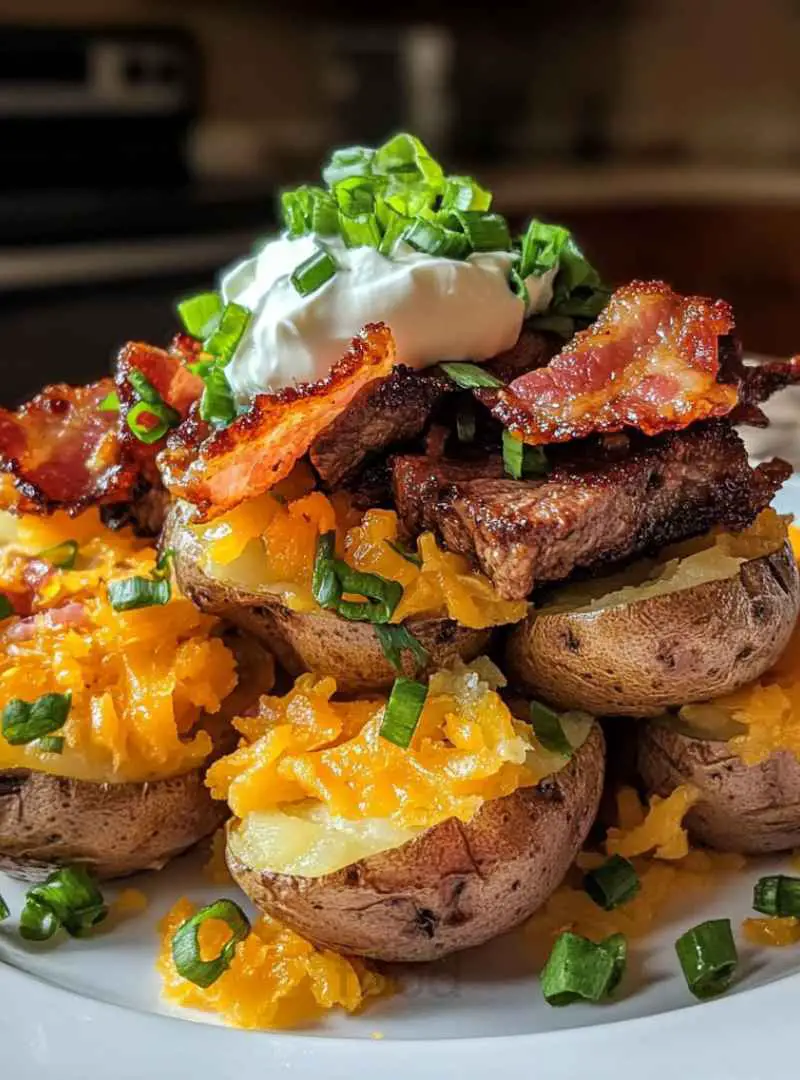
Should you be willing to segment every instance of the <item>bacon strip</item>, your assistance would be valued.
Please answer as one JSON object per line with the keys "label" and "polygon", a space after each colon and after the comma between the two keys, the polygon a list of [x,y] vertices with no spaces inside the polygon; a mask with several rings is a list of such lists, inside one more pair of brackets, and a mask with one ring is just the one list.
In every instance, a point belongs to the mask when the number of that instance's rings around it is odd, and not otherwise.
{"label": "bacon strip", "polygon": [[390,331],[382,324],[370,324],[353,342],[349,350],[325,379],[285,389],[276,394],[263,394],[256,397],[249,411],[226,428],[214,432],[203,440],[204,428],[192,417],[170,438],[167,449],[159,457],[158,463],[164,483],[172,494],[194,504],[199,518],[208,520],[244,501],[265,492],[288,475],[296,461],[306,453],[316,437],[347,407],[361,388],[371,381],[389,375],[394,364],[395,348]]}
{"label": "bacon strip", "polygon": [[731,310],[725,301],[677,295],[663,282],[634,282],[616,291],[594,325],[578,333],[548,365],[518,377],[508,388],[499,391],[492,411],[497,418],[526,442],[536,444],[560,442],[633,426],[648,435],[684,428],[696,421],[725,415],[737,404],[738,387],[719,382],[719,337],[729,333],[734,325]]}

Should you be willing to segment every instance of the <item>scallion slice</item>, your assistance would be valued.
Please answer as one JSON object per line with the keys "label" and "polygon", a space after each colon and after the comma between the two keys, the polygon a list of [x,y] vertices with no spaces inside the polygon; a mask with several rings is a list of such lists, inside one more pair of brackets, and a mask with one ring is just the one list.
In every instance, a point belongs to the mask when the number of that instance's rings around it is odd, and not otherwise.
{"label": "scallion slice", "polygon": [[404,232],[402,238],[414,249],[428,255],[459,260],[464,258],[469,252],[469,241],[465,235],[418,216]]}
{"label": "scallion slice", "polygon": [[600,866],[586,873],[583,880],[584,890],[596,904],[604,910],[610,911],[629,901],[639,892],[641,886],[637,873],[629,860],[615,853]]}
{"label": "scallion slice", "polygon": [[330,531],[320,535],[318,539],[312,576],[312,594],[319,605],[324,608],[336,608],[341,597],[341,587],[334,566],[336,531]]}
{"label": "scallion slice", "polygon": [[249,309],[236,302],[229,302],[225,306],[213,331],[204,341],[204,350],[219,360],[221,364],[225,365],[232,359],[234,352],[246,330],[251,318],[251,313]]}
{"label": "scallion slice", "polygon": [[57,731],[65,724],[71,708],[72,698],[71,691],[64,694],[50,693],[43,695],[31,702],[13,698],[4,708],[2,714],[2,735],[11,746],[24,745],[36,741]]}
{"label": "scallion slice", "polygon": [[366,597],[365,601],[357,601],[340,599],[336,608],[338,615],[350,621],[365,621],[373,623],[388,623],[403,596],[403,587],[401,583],[377,575],[356,570],[337,558],[333,564],[342,592]]}
{"label": "scallion slice", "polygon": [[424,706],[428,691],[426,686],[402,676],[395,680],[385,710],[379,733],[383,738],[404,749],[408,748],[411,742]]}
{"label": "scallion slice", "polygon": [[385,657],[398,673],[403,674],[403,653],[407,652],[411,654],[415,672],[425,668],[430,660],[430,655],[413,634],[402,624],[398,625],[375,624],[375,632]]}
{"label": "scallion slice", "polygon": [[573,755],[574,749],[563,729],[558,713],[539,701],[533,700],[530,703],[530,719],[537,739],[545,749],[551,752],[569,758]]}
{"label": "scallion slice", "polygon": [[456,385],[463,389],[490,388],[500,388],[505,385],[500,379],[476,364],[465,362],[443,362],[438,365]]}
{"label": "scallion slice", "polygon": [[205,386],[201,397],[200,408],[200,417],[205,421],[222,427],[228,424],[236,417],[236,409],[232,391],[223,367],[215,364],[208,372],[205,377]]}
{"label": "scallion slice", "polygon": [[699,999],[703,1000],[723,993],[731,984],[738,961],[738,956],[729,919],[708,920],[689,930],[676,941],[675,948],[690,991]]}
{"label": "scallion slice", "polygon": [[176,413],[163,403],[157,404],[138,400],[129,410],[126,419],[128,427],[140,442],[150,445],[162,439],[175,424]]}
{"label": "scallion slice", "polygon": [[420,555],[415,552],[408,549],[399,541],[386,540],[387,545],[397,554],[413,565],[419,568],[422,566],[422,560]]}
{"label": "scallion slice", "polygon": [[171,584],[169,580],[164,578],[147,578],[138,576],[109,582],[107,589],[107,594],[110,605],[116,612],[124,612],[146,607],[167,605],[171,598]]}
{"label": "scallion slice", "polygon": [[116,391],[111,391],[100,403],[98,407],[99,411],[108,412],[119,412],[120,408],[120,402],[119,397]]}
{"label": "scallion slice", "polygon": [[334,150],[328,165],[323,169],[322,175],[325,182],[330,188],[349,177],[372,175],[372,162],[376,151],[369,148],[358,146]]}
{"label": "scallion slice", "polygon": [[4,620],[15,614],[15,610],[12,603],[4,593],[0,593],[0,621]]}
{"label": "scallion slice", "polygon": [[345,215],[352,217],[364,214],[374,214],[376,210],[376,201],[375,197],[376,183],[375,177],[351,177],[337,183],[333,189],[333,196],[338,207]]}
{"label": "scallion slice", "polygon": [[441,209],[467,212],[472,211],[489,211],[492,200],[492,194],[481,186],[472,177],[455,175],[447,177],[442,194],[441,203]]}
{"label": "scallion slice", "polygon": [[353,248],[366,246],[378,248],[382,238],[377,218],[374,213],[365,213],[354,215],[349,215],[339,210],[338,219],[340,232],[345,243],[348,247]]}
{"label": "scallion slice", "polygon": [[33,886],[27,893],[25,905],[20,920],[20,934],[30,940],[45,940],[53,935],[59,927],[63,927],[70,936],[80,938],[88,936],[95,927],[107,917],[108,909],[102,894],[86,868],[80,865],[62,868],[51,875],[42,884]]}
{"label": "scallion slice", "polygon": [[375,152],[371,163],[373,172],[384,175],[401,175],[408,178],[421,180],[430,185],[440,186],[445,178],[442,168],[431,156],[424,144],[416,137],[407,133],[400,133],[389,140]]}
{"label": "scallion slice", "polygon": [[299,265],[290,276],[291,283],[297,292],[304,297],[310,295],[319,289],[336,274],[337,265],[334,259],[326,250],[318,249],[315,253]]}
{"label": "scallion slice", "polygon": [[760,878],[754,887],[753,906],[755,910],[769,916],[788,917],[800,917],[800,878],[783,875],[773,875]]}
{"label": "scallion slice", "polygon": [[78,541],[72,540],[67,540],[39,552],[38,558],[50,563],[55,568],[65,570],[74,568],[79,549]]}
{"label": "scallion slice", "polygon": [[457,216],[473,252],[510,251],[512,244],[511,237],[507,221],[502,215],[484,213],[473,211],[458,211]]}
{"label": "scallion slice", "polygon": [[[250,923],[246,915],[236,903],[228,899],[221,899],[201,909],[179,926],[172,939],[172,955],[176,970],[181,977],[203,988],[207,988],[214,984],[229,967],[238,944],[247,938],[250,931]],[[209,919],[224,921],[231,930],[231,936],[217,957],[207,961],[202,959],[199,938],[199,927]]]}
{"label": "scallion slice", "polygon": [[546,475],[548,467],[544,451],[541,447],[529,446],[505,428],[502,435],[502,450],[504,467],[507,474],[516,479]]}
{"label": "scallion slice", "polygon": [[582,1000],[596,1003],[607,999],[617,987],[624,972],[627,956],[627,944],[623,935],[615,934],[598,944],[570,931],[564,931],[556,940],[541,976],[541,985],[544,998],[552,1006],[564,1006]]}
{"label": "scallion slice", "polygon": [[10,916],[10,909],[1,894],[0,896],[0,922],[1,922]]}
{"label": "scallion slice", "polygon": [[62,736],[45,736],[35,741],[38,749],[45,753],[62,754],[66,739]]}
{"label": "scallion slice", "polygon": [[218,325],[223,308],[223,302],[219,293],[213,292],[204,292],[184,299],[177,304],[177,312],[186,331],[191,336],[203,341],[211,335]]}

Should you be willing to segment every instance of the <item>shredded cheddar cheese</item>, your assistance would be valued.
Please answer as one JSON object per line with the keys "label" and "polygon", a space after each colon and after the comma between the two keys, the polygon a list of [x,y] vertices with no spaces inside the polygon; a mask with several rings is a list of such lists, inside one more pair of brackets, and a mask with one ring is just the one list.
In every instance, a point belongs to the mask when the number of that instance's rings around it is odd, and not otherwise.
{"label": "shredded cheddar cheese", "polygon": [[743,921],[742,928],[744,936],[750,943],[761,946],[768,946],[785,947],[800,942],[800,919],[789,916],[782,917],[748,918]]}
{"label": "shredded cheddar cheese", "polygon": [[[200,613],[174,586],[168,604],[116,612],[107,599],[107,584],[113,580],[152,574],[158,554],[150,542],[136,538],[130,530],[111,531],[103,525],[95,509],[74,520],[60,513],[48,518],[23,517],[0,552],[0,591],[13,598],[20,615],[0,623],[0,708],[16,698],[31,702],[45,693],[72,693],[72,703],[66,723],[59,733],[66,739],[63,754],[42,753],[35,742],[13,747],[0,735],[0,767],[21,766],[81,779],[104,781],[141,781],[178,774],[201,764],[212,748],[210,734],[194,730],[203,713],[215,713],[236,684],[235,657],[214,633],[217,621]],[[42,550],[74,538],[80,547],[74,569],[57,569],[37,557]]]}
{"label": "shredded cheddar cheese", "polygon": [[689,851],[688,837],[682,823],[686,813],[701,798],[701,792],[690,783],[678,785],[664,800],[657,795],[651,796],[649,810],[642,819],[626,828],[611,828],[608,832],[606,848],[609,855],[618,854],[628,858],[653,852],[655,858],[666,860],[676,860],[685,858]]}
{"label": "shredded cheddar cheese", "polygon": [[454,816],[468,821],[485,801],[507,795],[520,787],[533,784],[563,765],[565,759],[546,751],[537,742],[529,725],[516,719],[495,689],[502,676],[487,660],[469,668],[460,663],[451,671],[436,672],[430,679],[429,692],[410,748],[403,749],[379,735],[386,699],[335,700],[335,680],[302,674],[286,697],[263,697],[258,716],[241,718],[233,722],[244,738],[238,750],[211,765],[206,781],[215,798],[226,799],[237,817],[315,800],[332,815],[348,819],[386,819],[403,828],[422,829]]}
{"label": "shredded cheddar cheese", "polygon": [[404,585],[404,595],[391,621],[397,623],[414,616],[448,616],[463,625],[475,629],[519,621],[527,614],[527,602],[503,600],[486,577],[473,569],[464,556],[442,551],[431,533],[421,535],[415,554],[421,565],[417,566],[397,550],[399,523],[395,511],[371,509],[362,515],[353,509],[346,494],[338,491],[329,497],[312,489],[313,481],[307,466],[301,465],[278,489],[236,508],[197,532],[206,549],[212,574],[245,581],[277,592],[288,606],[297,611],[318,611],[311,589],[312,570],[319,534],[336,530],[338,555],[357,570],[374,573]]}
{"label": "shredded cheddar cheese", "polygon": [[[239,944],[229,969],[209,988],[201,988],[177,975],[172,956],[172,939],[179,926],[197,910],[186,898],[179,900],[160,923],[161,947],[157,968],[162,980],[162,996],[172,1003],[219,1014],[229,1025],[249,1029],[288,1028],[317,1021],[329,1010],[339,1007],[350,1013],[360,1009],[368,999],[391,993],[390,981],[361,962],[315,946],[273,919],[263,916],[256,922],[247,938]],[[209,920],[201,925],[199,932],[201,954],[205,960],[217,955],[230,937],[230,930],[224,922]]]}

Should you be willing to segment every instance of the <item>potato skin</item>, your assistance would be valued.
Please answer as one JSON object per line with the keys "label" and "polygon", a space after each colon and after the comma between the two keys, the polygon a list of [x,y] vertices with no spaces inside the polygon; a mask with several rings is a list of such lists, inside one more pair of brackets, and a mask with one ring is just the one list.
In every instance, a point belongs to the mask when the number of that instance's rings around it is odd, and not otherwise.
{"label": "potato skin", "polygon": [[507,645],[507,674],[513,683],[563,709],[583,709],[595,715],[656,716],[668,708],[727,694],[758,677],[777,660],[787,643],[800,611],[800,576],[788,542],[775,553],[745,562],[735,577],[709,582],[677,592],[592,612],[533,613],[510,632]]}
{"label": "potato skin", "polygon": [[748,766],[722,741],[692,738],[662,723],[650,721],[641,726],[638,742],[638,766],[641,777],[650,792],[665,797],[681,783],[689,781],[703,791],[703,799],[691,809],[686,818],[686,825],[692,837],[718,850],[757,854],[790,850],[800,846],[800,764],[793,754],[785,751],[775,752],[759,765]]}
{"label": "potato skin", "polygon": [[[184,508],[179,504],[169,512],[162,545],[175,551],[174,566],[181,589],[204,611],[218,615],[263,641],[275,655],[284,669],[293,677],[307,671],[335,677],[340,691],[348,693],[368,692],[391,687],[397,674],[384,655],[373,626],[368,623],[350,622],[330,612],[295,612],[286,607],[277,596],[264,592],[258,593],[217,580],[203,570],[201,545],[183,522]],[[493,629],[469,629],[447,618],[411,618],[404,624],[430,655],[429,672],[447,666],[457,658],[468,661],[487,651]],[[415,671],[410,657],[406,654],[402,657],[406,675],[413,676]]]}
{"label": "potato skin", "polygon": [[309,878],[255,871],[242,864],[228,845],[227,859],[233,878],[260,908],[325,947],[390,962],[429,961],[484,942],[520,924],[547,899],[562,880],[594,821],[603,785],[604,769],[604,741],[600,726],[595,724],[588,738],[564,769],[541,783],[485,804],[468,824],[450,818],[398,848],[375,855],[320,878]]}
{"label": "potato skin", "polygon": [[[87,865],[100,880],[161,868],[171,859],[217,829],[229,815],[226,805],[213,799],[204,783],[205,765],[178,776],[146,782],[103,783],[60,777],[26,769],[0,769],[0,870],[26,881],[40,880],[61,865],[79,862]],[[214,756],[232,751],[238,738],[229,721],[255,703],[271,682],[264,674],[272,671],[272,661],[258,644],[238,638],[229,642],[237,656],[241,681],[218,713],[202,722],[214,739]]]}

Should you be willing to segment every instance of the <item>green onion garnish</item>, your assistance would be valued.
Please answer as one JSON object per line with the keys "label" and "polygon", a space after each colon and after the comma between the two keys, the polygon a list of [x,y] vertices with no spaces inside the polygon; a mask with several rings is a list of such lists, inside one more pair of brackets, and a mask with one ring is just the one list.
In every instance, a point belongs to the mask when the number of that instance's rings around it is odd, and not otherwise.
{"label": "green onion garnish", "polygon": [[66,570],[74,568],[79,548],[78,543],[74,540],[66,540],[54,546],[41,551],[36,557],[50,563],[54,568]]}
{"label": "green onion garnish", "polygon": [[305,297],[315,292],[334,276],[337,270],[336,262],[328,252],[322,249],[318,249],[315,253],[299,265],[292,273],[290,279],[292,285],[299,294]]}
{"label": "green onion garnish", "polygon": [[438,365],[452,381],[462,389],[491,388],[500,388],[505,385],[501,380],[478,365],[466,362],[443,362]]}
{"label": "green onion garnish", "polygon": [[422,559],[420,555],[415,552],[408,549],[399,541],[395,541],[387,540],[386,543],[395,553],[399,555],[407,561],[418,568],[422,566]]}
{"label": "green onion garnish", "polygon": [[419,217],[404,231],[403,240],[416,250],[429,255],[455,259],[464,259],[469,252],[469,241],[466,236],[452,229],[428,220]]}
{"label": "green onion garnish", "polygon": [[12,699],[4,708],[2,714],[2,735],[11,746],[25,745],[49,735],[63,727],[69,714],[72,701],[71,691],[64,694],[50,693],[41,696],[31,703],[20,699]]}
{"label": "green onion garnish", "polygon": [[441,209],[466,212],[473,211],[488,211],[491,205],[492,199],[491,193],[481,187],[473,178],[466,176],[450,176],[446,179],[441,199]]}
{"label": "green onion garnish", "polygon": [[109,582],[107,589],[108,600],[114,610],[120,612],[128,611],[151,606],[160,606],[165,605],[171,600],[171,582],[167,579],[135,576],[128,578]]}
{"label": "green onion garnish", "polygon": [[154,579],[160,579],[167,578],[171,576],[172,565],[176,552],[174,548],[168,548],[161,553],[158,558],[152,575]]}
{"label": "green onion garnish", "polygon": [[541,985],[544,998],[552,1006],[564,1006],[582,1000],[596,1003],[607,999],[617,987],[623,975],[627,958],[627,944],[623,935],[616,933],[598,944],[569,931],[564,931],[556,940],[541,976]]}
{"label": "green onion garnish", "polygon": [[622,856],[614,854],[600,866],[586,873],[583,880],[584,890],[597,905],[607,911],[612,910],[633,898],[640,890],[640,881],[632,863]]}
{"label": "green onion garnish", "polygon": [[80,938],[88,936],[95,927],[107,917],[108,909],[102,894],[86,868],[80,865],[62,868],[48,877],[44,883],[34,886],[27,892],[25,904],[20,919],[20,935],[29,940],[47,940],[62,926],[70,936]]}
{"label": "green onion garnish", "polygon": [[1,894],[0,896],[0,922],[1,922],[10,916],[10,909]]}
{"label": "green onion garnish", "polygon": [[430,659],[429,654],[419,641],[402,625],[375,624],[375,632],[385,657],[392,666],[398,673],[402,674],[404,669],[402,659],[404,651],[410,653],[414,664],[415,671],[425,669]]}
{"label": "green onion garnish", "polygon": [[328,165],[323,170],[322,175],[325,182],[331,188],[337,183],[353,176],[366,176],[372,174],[372,161],[375,155],[375,150],[363,147],[357,146],[335,150]]}
{"label": "green onion garnish", "polygon": [[111,391],[100,403],[98,407],[98,411],[111,412],[119,412],[120,408],[120,402],[119,397],[116,391]]}
{"label": "green onion garnish", "polygon": [[783,875],[774,875],[760,878],[754,887],[753,906],[755,910],[769,916],[788,917],[800,917],[800,878],[791,877]]}
{"label": "green onion garnish", "polygon": [[218,325],[223,308],[222,296],[215,292],[204,292],[184,299],[177,304],[177,311],[185,329],[188,334],[200,340],[204,340],[211,335]]}
{"label": "green onion garnish", "polygon": [[62,754],[66,739],[62,736],[45,736],[35,741],[38,749],[45,753]]}
{"label": "green onion garnish", "polygon": [[502,215],[485,213],[474,211],[458,211],[457,216],[473,252],[507,251],[511,249],[512,243],[507,221]]}
{"label": "green onion garnish", "polygon": [[705,922],[689,930],[676,941],[675,948],[690,991],[699,999],[703,1000],[723,993],[730,986],[738,961],[738,957],[729,919],[718,919]]}
{"label": "green onion garnish", "polygon": [[335,532],[331,531],[319,536],[317,546],[312,576],[312,593],[317,603],[322,607],[327,609],[336,608],[341,597],[341,587],[334,568]]}
{"label": "green onion garnish", "polygon": [[201,419],[214,424],[223,426],[228,424],[236,417],[236,409],[232,391],[223,367],[215,365],[210,369],[205,377],[205,385],[200,404],[200,413]]}
{"label": "green onion garnish", "polygon": [[411,742],[427,697],[427,686],[402,676],[395,680],[385,710],[379,733],[383,738],[404,749],[408,748]]}
{"label": "green onion garnish", "polygon": [[204,340],[203,350],[218,358],[224,366],[232,359],[235,350],[246,330],[251,317],[251,312],[242,305],[234,302],[228,302],[220,314],[218,322],[209,337]]}
{"label": "green onion garnish", "polygon": [[381,241],[381,233],[377,218],[374,213],[364,213],[356,215],[348,215],[341,211],[338,215],[339,230],[346,245],[351,248],[366,246],[378,248]]}
{"label": "green onion garnish", "polygon": [[15,610],[12,603],[4,593],[0,593],[0,621],[1,621],[15,614]]}
{"label": "green onion garnish", "polygon": [[[246,915],[236,903],[228,899],[221,899],[201,909],[179,926],[172,939],[172,956],[178,975],[205,989],[214,984],[229,967],[234,956],[237,945],[247,937],[250,931],[250,924]],[[202,960],[199,939],[199,927],[209,919],[225,921],[231,931],[231,936],[217,957],[208,961]]]}
{"label": "green onion garnish", "polygon": [[136,369],[132,369],[127,375],[127,379],[136,392],[137,395],[140,400],[151,404],[159,404],[163,403],[163,399],[156,388],[141,372]]}
{"label": "green onion garnish", "polygon": [[546,475],[548,467],[544,451],[541,447],[536,447],[527,445],[509,431],[504,429],[502,436],[502,450],[504,467],[507,474],[516,479]]}
{"label": "green onion garnish", "polygon": [[563,729],[558,713],[539,701],[533,700],[530,703],[530,719],[537,739],[544,748],[551,752],[569,758],[573,755],[574,749]]}
{"label": "green onion garnish", "polygon": [[[355,570],[342,561],[334,557],[335,533],[331,531],[319,537],[312,576],[312,593],[316,601],[321,607],[334,611],[342,617],[351,621],[367,621],[378,624],[388,622],[402,598],[403,588],[400,583],[386,579],[378,575]],[[346,600],[341,598],[344,592],[365,597],[364,601]]]}
{"label": "green onion garnish", "polygon": [[143,401],[139,401],[134,404],[127,413],[127,425],[138,440],[148,445],[155,443],[164,437],[167,433],[180,419],[177,413],[163,403],[157,404]]}

